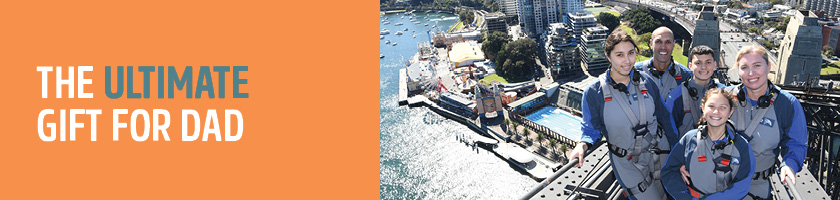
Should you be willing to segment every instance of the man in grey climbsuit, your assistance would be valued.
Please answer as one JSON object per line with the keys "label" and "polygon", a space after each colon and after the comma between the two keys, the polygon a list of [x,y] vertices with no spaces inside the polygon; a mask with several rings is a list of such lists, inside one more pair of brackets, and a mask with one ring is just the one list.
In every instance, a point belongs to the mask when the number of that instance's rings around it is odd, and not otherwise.
{"label": "man in grey climbsuit", "polygon": [[656,29],[652,32],[649,46],[650,46],[653,56],[648,60],[642,61],[635,63],[635,68],[641,70],[642,74],[648,75],[652,77],[656,85],[660,91],[660,95],[665,101],[670,92],[679,85],[690,78],[692,73],[687,67],[673,60],[672,55],[675,44],[673,33],[669,28],[663,26]]}
{"label": "man in grey climbsuit", "polygon": [[685,81],[669,93],[665,104],[674,119],[675,125],[678,127],[679,139],[688,131],[697,128],[697,124],[703,113],[700,105],[705,96],[707,90],[713,88],[724,88],[724,85],[714,80],[713,77],[717,69],[714,52],[709,46],[701,45],[693,48],[690,53],[690,60],[689,65],[694,75],[689,80]]}
{"label": "man in grey climbsuit", "polygon": [[737,54],[736,62],[742,84],[726,88],[737,96],[738,103],[735,107],[735,112],[731,118],[737,132],[743,135],[750,143],[756,157],[756,168],[747,199],[765,199],[771,196],[769,177],[778,169],[774,166],[779,162],[778,157],[782,157],[779,170],[779,176],[784,184],[788,176],[795,184],[795,173],[799,172],[802,168],[807,149],[806,143],[808,135],[803,108],[798,100],[788,92],[780,89],[768,80],[769,69],[770,69],[766,51],[763,47],[756,45],[750,45],[742,48]]}
{"label": "man in grey climbsuit", "polygon": [[754,172],[755,158],[747,140],[741,135],[736,133],[734,127],[728,121],[734,110],[736,103],[733,96],[721,88],[711,88],[702,100],[703,115],[700,120],[703,124],[696,129],[689,130],[673,148],[662,170],[662,181],[668,193],[675,199],[741,199],[749,192],[752,176]]}
{"label": "man in grey climbsuit", "polygon": [[[620,29],[617,29],[606,38],[605,53],[611,64],[609,69],[585,89],[583,96],[582,109],[583,114],[581,142],[577,144],[569,160],[579,158],[578,165],[582,164],[584,152],[590,147],[601,142],[602,132],[610,151],[610,162],[618,182],[624,189],[624,195],[631,199],[666,199],[665,191],[659,178],[659,173],[665,160],[659,157],[665,154],[672,144],[664,138],[676,137],[676,128],[662,101],[658,88],[652,78],[639,72],[632,67],[636,57],[637,48],[631,37]],[[662,131],[658,130],[659,123],[666,128]]]}

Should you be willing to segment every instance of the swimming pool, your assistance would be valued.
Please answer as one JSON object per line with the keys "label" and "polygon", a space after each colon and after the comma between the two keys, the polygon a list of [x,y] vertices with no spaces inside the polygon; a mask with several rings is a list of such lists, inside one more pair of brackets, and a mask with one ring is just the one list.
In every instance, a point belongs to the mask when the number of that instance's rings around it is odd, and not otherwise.
{"label": "swimming pool", "polygon": [[546,106],[528,115],[525,118],[539,124],[547,127],[553,131],[575,141],[579,141],[581,136],[581,119],[570,114],[556,107]]}

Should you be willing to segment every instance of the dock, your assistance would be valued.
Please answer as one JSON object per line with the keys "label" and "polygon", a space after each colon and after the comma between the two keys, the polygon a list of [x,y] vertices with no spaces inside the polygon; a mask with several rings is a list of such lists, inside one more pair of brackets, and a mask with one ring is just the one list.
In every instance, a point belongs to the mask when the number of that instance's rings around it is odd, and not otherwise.
{"label": "dock", "polygon": [[407,77],[407,69],[402,67],[399,71],[399,82],[398,101],[398,105],[405,105],[409,102],[407,102],[408,98]]}

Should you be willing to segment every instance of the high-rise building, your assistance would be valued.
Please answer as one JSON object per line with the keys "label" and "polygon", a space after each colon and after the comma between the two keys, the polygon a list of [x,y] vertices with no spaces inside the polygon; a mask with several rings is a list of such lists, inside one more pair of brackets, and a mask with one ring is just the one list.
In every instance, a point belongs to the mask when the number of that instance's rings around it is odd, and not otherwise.
{"label": "high-rise building", "polygon": [[818,22],[817,16],[811,11],[800,10],[790,20],[783,40],[780,47],[778,58],[778,66],[772,67],[770,76],[772,81],[777,84],[789,84],[795,81],[806,81],[807,78],[819,78],[822,60],[821,55],[822,29]]}
{"label": "high-rise building", "polygon": [[581,60],[581,66],[591,72],[597,72],[593,74],[599,74],[609,67],[609,62],[606,58],[604,47],[606,42],[606,39],[609,34],[609,29],[601,24],[596,26],[587,28],[583,30],[583,35],[581,35],[581,40],[579,44]]}
{"label": "high-rise building", "polygon": [[546,65],[556,74],[556,78],[564,78],[576,74],[581,71],[580,68],[580,58],[577,46],[577,40],[571,28],[564,23],[554,23],[549,25],[549,29],[546,31],[544,44],[545,51]]}
{"label": "high-rise building", "polygon": [[518,13],[520,24],[522,24],[523,30],[529,37],[536,38],[547,28],[550,23],[557,23],[561,21],[560,12],[560,8],[557,0],[519,0],[517,5],[519,9]]}
{"label": "high-rise building", "polygon": [[568,15],[570,13],[582,12],[584,8],[584,4],[583,0],[559,0],[560,2],[562,20],[566,23],[571,23],[571,22]]}
{"label": "high-rise building", "polygon": [[518,14],[518,7],[517,5],[519,0],[501,0],[500,3],[501,11],[507,16],[517,16]]}
{"label": "high-rise building", "polygon": [[568,12],[568,16],[570,20],[571,27],[578,39],[581,39],[580,35],[581,36],[584,30],[591,27],[596,27],[597,23],[595,16],[588,12],[584,11],[579,11],[581,12],[569,13]]}
{"label": "high-rise building", "polygon": [[[840,13],[840,0],[804,0],[802,7],[804,9],[816,12],[819,11],[824,11],[827,17],[837,17]],[[795,6],[790,6],[793,7]]]}
{"label": "high-rise building", "polygon": [[505,33],[507,33],[507,25],[505,21],[506,17],[504,13],[495,12],[497,13],[489,13],[485,15],[485,22],[488,34],[493,32],[494,31],[499,31]]}

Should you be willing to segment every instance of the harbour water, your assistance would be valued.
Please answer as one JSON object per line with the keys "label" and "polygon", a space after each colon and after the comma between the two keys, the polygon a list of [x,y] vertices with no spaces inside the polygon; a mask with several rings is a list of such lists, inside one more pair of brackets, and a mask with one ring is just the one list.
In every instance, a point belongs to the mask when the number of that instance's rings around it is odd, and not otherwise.
{"label": "harbour water", "polygon": [[[443,117],[424,107],[411,108],[398,106],[398,72],[417,51],[417,42],[428,41],[432,35],[427,36],[426,30],[431,30],[434,24],[444,30],[457,21],[456,15],[437,13],[426,13],[417,11],[414,18],[421,23],[417,24],[410,21],[409,15],[401,18],[402,14],[389,14],[385,15],[391,23],[384,25],[380,21],[380,29],[387,28],[390,32],[380,41],[380,54],[384,55],[380,62],[380,199],[514,199],[520,197],[537,184],[533,179],[517,170],[508,162],[481,148],[475,149],[456,139],[456,135],[475,134],[472,130],[461,124]],[[398,31],[402,31],[403,35],[394,35]],[[396,26],[400,21],[404,25]],[[429,16],[428,21],[423,18]]]}

